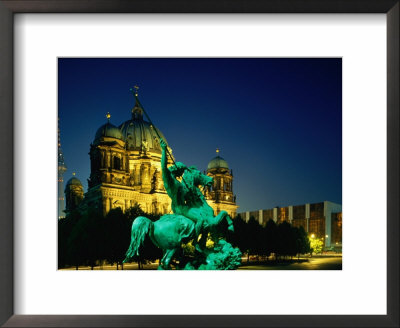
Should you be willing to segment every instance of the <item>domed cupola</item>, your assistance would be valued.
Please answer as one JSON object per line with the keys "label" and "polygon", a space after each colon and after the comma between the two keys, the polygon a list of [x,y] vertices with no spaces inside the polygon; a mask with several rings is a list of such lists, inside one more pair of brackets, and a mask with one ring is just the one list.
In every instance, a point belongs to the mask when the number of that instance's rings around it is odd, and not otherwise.
{"label": "domed cupola", "polygon": [[107,117],[108,122],[100,127],[97,131],[95,135],[95,139],[94,141],[95,143],[99,142],[104,138],[113,138],[121,140],[123,140],[123,136],[119,128],[110,123],[110,117],[111,117],[110,113],[107,113],[106,117]]}
{"label": "domed cupola", "polygon": [[79,179],[74,176],[68,180],[66,184],[66,188],[67,190],[67,186],[69,190],[70,186],[74,185],[75,186],[82,186],[82,184]]}
{"label": "domed cupola", "polygon": [[219,156],[219,148],[216,151],[217,156],[212,159],[208,164],[207,169],[207,175],[213,178],[213,185],[205,190],[205,194],[206,198],[213,208],[216,215],[222,210],[226,210],[232,218],[234,217],[238,206],[236,204],[236,197],[233,193],[233,174],[232,170],[229,170],[229,165],[223,158]]}
{"label": "domed cupola", "polygon": [[215,169],[225,169],[229,170],[229,166],[227,162],[221,157],[219,155],[219,150],[218,148],[216,152],[217,154],[218,155],[209,162],[207,167],[207,171]]}
{"label": "domed cupola", "polygon": [[65,191],[66,207],[66,211],[67,213],[73,210],[78,208],[79,204],[83,201],[84,196],[84,192],[82,184],[79,179],[75,177],[75,173],[73,173],[73,177],[69,179],[67,183],[66,184]]}
{"label": "domed cupola", "polygon": [[156,152],[161,154],[161,149],[159,143],[159,136],[163,138],[167,142],[162,132],[150,123],[143,119],[144,111],[137,97],[137,89],[134,94],[136,100],[134,106],[132,110],[132,116],[130,120],[126,121],[119,126],[119,128],[126,143],[126,150],[136,150],[141,151],[144,149],[148,152]]}

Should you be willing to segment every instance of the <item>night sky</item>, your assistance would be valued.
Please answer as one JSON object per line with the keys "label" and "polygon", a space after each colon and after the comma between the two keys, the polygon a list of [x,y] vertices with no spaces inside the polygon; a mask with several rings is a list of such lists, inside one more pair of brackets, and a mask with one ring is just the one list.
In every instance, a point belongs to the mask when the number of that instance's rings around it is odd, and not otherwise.
{"label": "night sky", "polygon": [[64,178],[66,182],[74,171],[86,190],[90,171],[89,147],[98,128],[106,122],[105,113],[111,112],[111,123],[118,126],[130,118],[135,99],[129,90],[134,85],[139,85],[139,99],[155,125],[163,132],[177,161],[205,170],[209,161],[216,156],[215,149],[220,148],[220,154],[228,163],[234,174],[233,189],[237,196],[238,212],[317,202],[327,200],[342,204],[342,59],[327,58],[321,59],[247,58],[210,59],[186,58],[124,58],[120,59],[102,58],[95,59],[61,58],[58,63],[58,104],[62,147],[67,168]]}

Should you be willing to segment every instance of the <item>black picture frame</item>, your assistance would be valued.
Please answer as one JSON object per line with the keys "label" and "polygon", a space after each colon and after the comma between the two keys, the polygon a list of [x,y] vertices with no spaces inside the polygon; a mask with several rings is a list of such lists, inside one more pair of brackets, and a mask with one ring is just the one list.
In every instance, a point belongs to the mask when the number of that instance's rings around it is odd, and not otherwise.
{"label": "black picture frame", "polygon": [[[0,323],[6,327],[109,327],[156,327],[160,326],[185,327],[220,327],[225,326],[238,327],[399,327],[399,168],[399,135],[399,17],[400,7],[399,0],[217,0],[93,0],[89,1],[43,0],[34,1],[0,0],[0,148],[2,152],[0,159],[0,260]],[[13,276],[13,203],[14,199],[13,178],[15,173],[13,161],[13,123],[13,56],[13,22],[15,13],[385,13],[387,18],[387,315],[265,315],[237,316],[217,315],[209,316],[197,315],[193,316],[185,315],[141,315],[137,316],[121,315],[116,316],[64,315],[14,315],[13,298],[14,281]]]}

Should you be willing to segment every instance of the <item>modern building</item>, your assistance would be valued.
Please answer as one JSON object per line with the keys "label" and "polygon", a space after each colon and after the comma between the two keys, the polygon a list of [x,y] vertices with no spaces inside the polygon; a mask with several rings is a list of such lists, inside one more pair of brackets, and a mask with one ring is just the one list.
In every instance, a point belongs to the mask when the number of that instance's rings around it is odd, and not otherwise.
{"label": "modern building", "polygon": [[268,220],[272,219],[278,224],[285,221],[297,227],[302,226],[309,235],[318,238],[323,239],[325,247],[335,246],[340,247],[342,246],[342,205],[327,201],[323,201],[325,202],[283,207],[278,207],[267,209],[239,213],[242,219],[248,222],[250,217],[254,217],[261,225],[265,225]]}
{"label": "modern building", "polygon": [[65,209],[64,188],[64,174],[67,170],[67,168],[65,164],[64,159],[63,153],[61,147],[60,134],[60,130],[58,126],[58,219],[62,219],[65,218]]}
{"label": "modern building", "polygon": [[[118,126],[114,125],[110,122],[111,115],[107,112],[105,124],[99,127],[90,146],[90,154],[91,172],[88,181],[88,192],[83,196],[83,188],[81,182],[75,177],[69,180],[65,189],[67,201],[67,212],[78,206],[96,208],[102,211],[104,215],[114,208],[119,207],[124,211],[138,203],[145,212],[157,214],[164,214],[171,213],[171,201],[164,188],[161,172],[161,149],[159,141],[159,135],[167,142],[162,132],[143,118],[144,111],[137,99],[137,89],[135,95],[136,102],[131,111],[131,118]],[[225,160],[217,156],[208,164],[207,175],[214,177],[214,185],[209,191],[206,197],[217,215],[221,210],[225,210],[234,217],[237,209],[235,197],[232,190],[232,184],[233,176]],[[172,159],[168,157],[168,165],[172,165]],[[169,152],[172,157],[172,150],[168,146]]]}

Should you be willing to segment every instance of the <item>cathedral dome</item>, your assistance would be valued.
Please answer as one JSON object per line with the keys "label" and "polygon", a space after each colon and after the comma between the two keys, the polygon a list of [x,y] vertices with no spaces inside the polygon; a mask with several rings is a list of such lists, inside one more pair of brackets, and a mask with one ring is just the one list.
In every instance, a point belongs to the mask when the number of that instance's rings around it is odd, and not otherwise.
{"label": "cathedral dome", "polygon": [[74,185],[78,186],[82,186],[82,185],[79,179],[77,179],[74,175],[72,178],[68,180],[66,184],[66,189],[69,186]]}
{"label": "cathedral dome", "polygon": [[207,170],[222,168],[229,169],[228,163],[221,157],[219,155],[214,158],[208,163]]}
{"label": "cathedral dome", "polygon": [[119,128],[122,133],[122,135],[126,142],[126,149],[131,150],[140,150],[145,144],[148,151],[152,151],[161,152],[161,150],[158,139],[158,135],[160,136],[167,142],[162,132],[148,122],[143,120],[131,119],[121,124]]}
{"label": "cathedral dome", "polygon": [[131,119],[121,124],[119,128],[126,143],[126,150],[137,150],[141,151],[145,146],[146,151],[155,152],[161,153],[161,148],[159,142],[159,135],[168,144],[162,132],[154,126],[148,122],[143,119],[144,111],[139,102],[136,93],[135,95],[136,101],[134,106],[131,111],[132,115]]}
{"label": "cathedral dome", "polygon": [[107,123],[101,126],[97,131],[95,137],[95,141],[98,140],[103,137],[115,138],[118,139],[123,140],[123,137],[121,131],[115,126],[109,122],[107,122]]}

